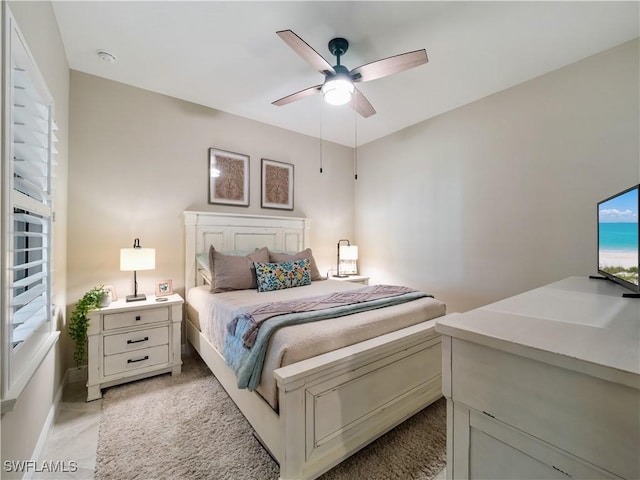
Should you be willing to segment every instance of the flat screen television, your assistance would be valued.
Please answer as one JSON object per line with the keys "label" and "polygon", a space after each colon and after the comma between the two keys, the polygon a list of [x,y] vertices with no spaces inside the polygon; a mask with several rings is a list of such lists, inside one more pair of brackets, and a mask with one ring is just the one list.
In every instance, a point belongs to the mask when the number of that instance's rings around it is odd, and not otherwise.
{"label": "flat screen television", "polygon": [[639,195],[640,185],[637,185],[598,202],[598,274],[631,290],[636,294],[640,293],[640,287],[638,273],[640,262],[640,234],[638,213],[640,205]]}

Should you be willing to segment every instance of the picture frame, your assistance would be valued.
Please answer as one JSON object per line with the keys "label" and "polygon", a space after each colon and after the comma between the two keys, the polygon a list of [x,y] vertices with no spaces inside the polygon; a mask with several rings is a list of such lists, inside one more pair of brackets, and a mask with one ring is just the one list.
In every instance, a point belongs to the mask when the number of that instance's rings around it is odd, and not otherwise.
{"label": "picture frame", "polygon": [[231,205],[249,207],[249,163],[250,157],[243,154],[221,150],[216,148],[209,148],[209,203]]}
{"label": "picture frame", "polygon": [[156,285],[156,296],[159,297],[171,295],[174,293],[173,290],[172,280],[163,280],[165,281],[158,282]]}
{"label": "picture frame", "polygon": [[261,207],[267,209],[294,210],[294,165],[292,164],[262,158],[261,167]]}
{"label": "picture frame", "polygon": [[104,289],[110,292],[112,301],[116,301],[118,299],[116,291],[114,286],[112,285],[106,285],[105,284]]}

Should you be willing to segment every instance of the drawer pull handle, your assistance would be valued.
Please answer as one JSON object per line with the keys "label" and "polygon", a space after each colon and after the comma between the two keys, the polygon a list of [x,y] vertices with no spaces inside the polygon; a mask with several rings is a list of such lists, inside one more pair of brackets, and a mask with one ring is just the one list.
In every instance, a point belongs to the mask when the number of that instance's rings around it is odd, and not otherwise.
{"label": "drawer pull handle", "polygon": [[144,342],[149,340],[149,337],[144,337],[143,339],[133,340],[129,339],[128,341],[127,339],[127,344],[134,344]]}
{"label": "drawer pull handle", "polygon": [[141,320],[141,316],[139,315],[138,314],[135,318],[136,321],[140,321]]}
{"label": "drawer pull handle", "polygon": [[128,358],[127,363],[134,363],[144,361],[149,359],[149,356],[147,355],[142,358],[136,359],[129,359]]}
{"label": "drawer pull handle", "polygon": [[568,477],[573,478],[573,476],[557,467],[552,465],[552,468],[557,471],[563,474]]}

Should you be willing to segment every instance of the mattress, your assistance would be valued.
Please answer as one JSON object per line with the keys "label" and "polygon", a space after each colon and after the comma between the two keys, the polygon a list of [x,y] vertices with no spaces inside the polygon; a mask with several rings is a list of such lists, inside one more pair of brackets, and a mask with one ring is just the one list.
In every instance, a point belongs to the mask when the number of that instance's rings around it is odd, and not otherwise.
{"label": "mattress", "polygon": [[[256,391],[277,411],[277,385],[272,371],[281,367],[419,323],[430,321],[445,314],[445,304],[431,297],[425,297],[401,304],[337,318],[280,328],[272,337],[270,341],[260,383]],[[242,290],[211,294],[208,286],[201,286],[190,289],[187,293],[187,311],[189,320],[198,328],[218,352],[222,352],[226,333],[226,326],[239,308],[270,302],[296,299],[361,288],[361,284],[331,280],[327,280],[300,287],[268,292],[258,292],[254,290]]]}

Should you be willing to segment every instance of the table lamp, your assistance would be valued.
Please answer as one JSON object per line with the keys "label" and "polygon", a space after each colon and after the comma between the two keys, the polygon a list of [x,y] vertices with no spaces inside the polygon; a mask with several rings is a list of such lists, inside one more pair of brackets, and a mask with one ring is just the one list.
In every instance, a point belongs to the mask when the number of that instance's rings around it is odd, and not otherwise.
{"label": "table lamp", "polygon": [[136,237],[132,248],[124,248],[120,250],[120,271],[134,271],[134,294],[126,297],[126,302],[146,300],[146,295],[137,293],[137,279],[136,272],[139,270],[151,270],[155,269],[155,249],[151,248],[141,248],[139,239]]}
{"label": "table lamp", "polygon": [[[337,273],[334,277],[343,278],[352,275],[357,274],[358,247],[354,245],[351,245],[348,239],[338,240],[337,249]],[[348,245],[341,245],[344,241]]]}

